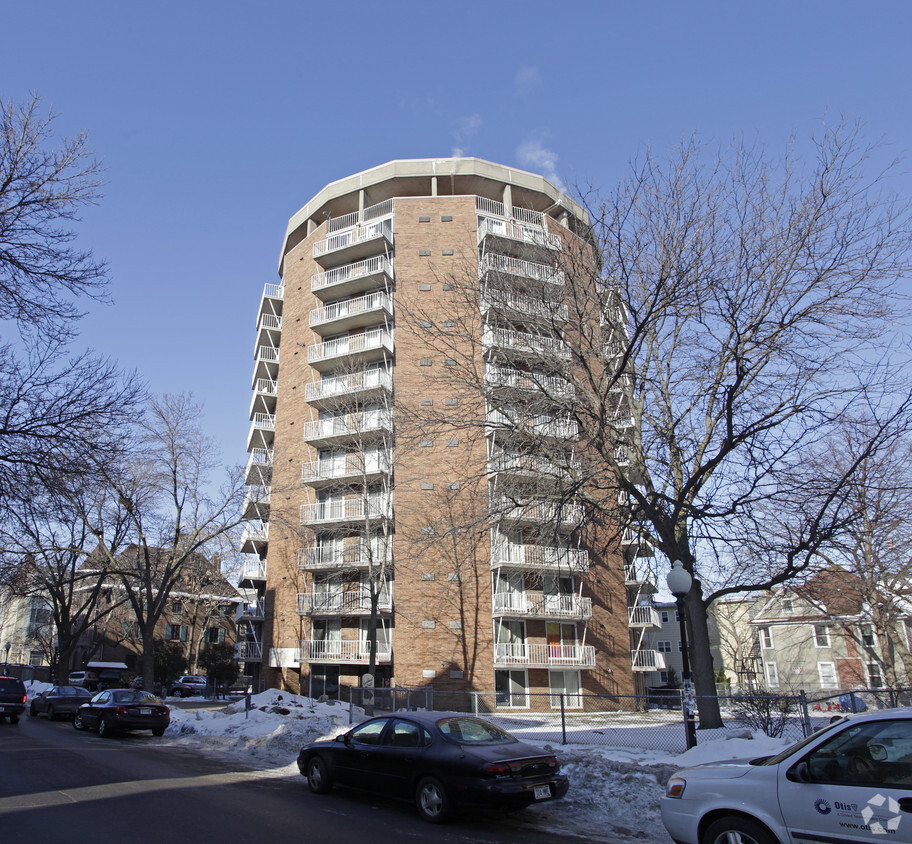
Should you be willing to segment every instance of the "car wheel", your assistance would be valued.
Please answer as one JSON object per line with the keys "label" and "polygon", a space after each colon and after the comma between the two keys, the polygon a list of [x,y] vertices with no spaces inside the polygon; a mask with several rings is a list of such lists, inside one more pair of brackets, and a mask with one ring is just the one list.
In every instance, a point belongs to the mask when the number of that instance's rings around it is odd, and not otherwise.
{"label": "car wheel", "polygon": [[715,821],[707,828],[702,837],[701,844],[778,844],[777,839],[760,823],[749,818],[736,816],[726,816]]}
{"label": "car wheel", "polygon": [[314,756],[308,761],[307,768],[307,781],[309,789],[316,794],[326,794],[330,792],[333,786],[332,778],[329,774],[325,761],[320,756]]}
{"label": "car wheel", "polygon": [[98,724],[98,736],[104,738],[110,738],[112,735],[112,730],[106,717],[101,717]]}
{"label": "car wheel", "polygon": [[152,731],[153,736],[160,737],[164,735],[165,729],[166,728],[161,727],[153,728]]}
{"label": "car wheel", "polygon": [[432,777],[425,777],[418,784],[416,791],[416,804],[419,814],[423,820],[433,823],[441,823],[448,819],[451,812],[451,801],[445,788],[438,780]]}
{"label": "car wheel", "polygon": [[53,707],[49,707],[47,711],[47,714],[48,720],[52,721],[56,719],[56,715],[54,711]]}
{"label": "car wheel", "polygon": [[80,731],[87,729],[87,728],[83,720],[83,717],[81,713],[77,712],[74,716],[73,721],[73,726],[75,730]]}

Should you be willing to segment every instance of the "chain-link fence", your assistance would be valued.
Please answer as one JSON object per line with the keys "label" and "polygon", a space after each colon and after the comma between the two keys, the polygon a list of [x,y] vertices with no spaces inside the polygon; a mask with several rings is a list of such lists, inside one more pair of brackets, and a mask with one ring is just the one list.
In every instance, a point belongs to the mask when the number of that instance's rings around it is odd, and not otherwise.
{"label": "chain-link fence", "polygon": [[[663,689],[661,695],[629,696],[610,696],[580,693],[506,693],[483,691],[442,691],[428,687],[349,688],[350,703],[375,713],[415,710],[452,711],[479,714],[497,723],[519,738],[540,742],[605,746],[682,753],[687,746],[683,692]],[[836,715],[912,704],[912,689],[857,689],[808,694],[802,691],[788,695],[752,694],[715,696],[712,700],[718,702],[724,727],[705,729],[700,722],[701,703],[708,709],[710,699],[696,697],[697,744],[732,737],[750,738],[756,731],[794,742],[826,725]]]}

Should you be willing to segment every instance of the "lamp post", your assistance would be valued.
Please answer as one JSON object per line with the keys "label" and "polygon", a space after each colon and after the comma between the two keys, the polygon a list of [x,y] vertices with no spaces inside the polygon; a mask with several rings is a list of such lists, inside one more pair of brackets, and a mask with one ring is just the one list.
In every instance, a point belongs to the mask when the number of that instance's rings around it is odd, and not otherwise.
{"label": "lamp post", "polygon": [[683,710],[685,725],[686,744],[688,749],[696,747],[695,712],[695,703],[691,677],[685,617],[685,609],[684,598],[691,588],[693,580],[691,575],[684,569],[681,561],[675,560],[666,579],[668,588],[675,598],[677,607],[680,628],[682,665],[682,679],[684,687]]}

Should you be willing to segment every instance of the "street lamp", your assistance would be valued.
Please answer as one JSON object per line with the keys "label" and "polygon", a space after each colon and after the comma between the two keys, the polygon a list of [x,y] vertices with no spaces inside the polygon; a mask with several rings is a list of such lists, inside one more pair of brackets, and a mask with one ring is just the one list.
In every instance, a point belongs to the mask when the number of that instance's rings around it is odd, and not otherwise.
{"label": "street lamp", "polygon": [[683,707],[684,711],[686,741],[688,749],[696,746],[695,715],[695,705],[690,668],[686,627],[684,598],[691,589],[693,578],[683,567],[681,561],[675,560],[669,573],[666,578],[667,585],[676,600],[680,628],[682,665],[682,679],[684,687]]}

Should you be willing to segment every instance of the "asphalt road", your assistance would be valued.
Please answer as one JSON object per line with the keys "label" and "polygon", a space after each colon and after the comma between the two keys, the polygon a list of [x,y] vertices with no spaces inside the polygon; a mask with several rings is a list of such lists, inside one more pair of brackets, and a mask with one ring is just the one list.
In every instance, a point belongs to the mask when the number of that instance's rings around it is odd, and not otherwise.
{"label": "asphalt road", "polygon": [[[110,739],[73,730],[70,723],[23,717],[19,724],[0,723],[0,842],[90,841],[94,844],[220,842],[245,842],[347,844],[363,841],[373,844],[408,841],[467,842],[501,844],[554,844],[554,832],[539,831],[521,817],[523,813],[474,812],[449,825],[433,826],[419,820],[412,806],[339,789],[324,797],[310,794],[302,777],[272,770],[256,770],[239,758],[193,753],[143,732]],[[580,841],[575,837],[562,837],[557,840]]]}

